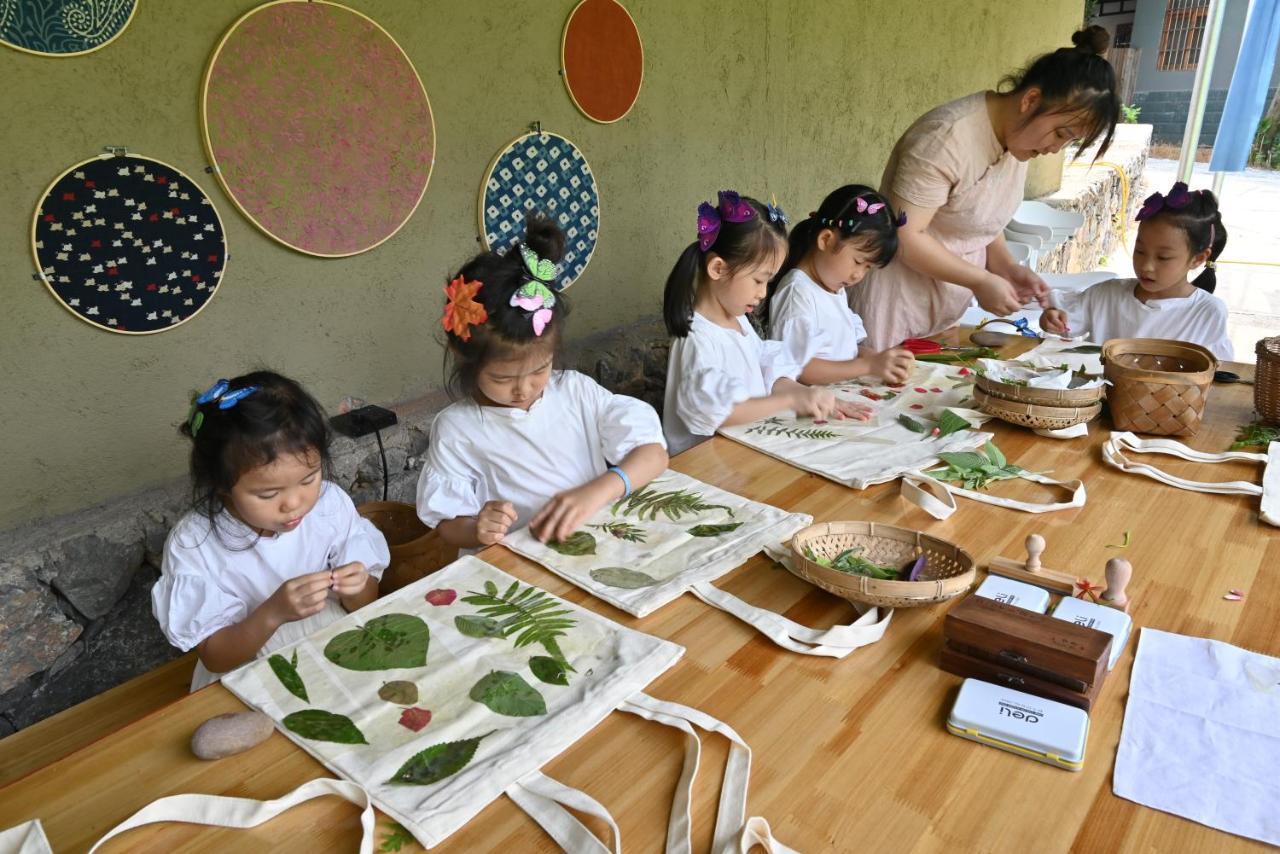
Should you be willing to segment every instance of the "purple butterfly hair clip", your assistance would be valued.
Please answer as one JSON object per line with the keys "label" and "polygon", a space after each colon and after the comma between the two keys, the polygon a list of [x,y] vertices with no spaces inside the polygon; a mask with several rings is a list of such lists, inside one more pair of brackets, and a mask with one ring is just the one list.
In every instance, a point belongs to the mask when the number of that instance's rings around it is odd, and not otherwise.
{"label": "purple butterfly hair clip", "polygon": [[885,208],[885,204],[881,202],[868,203],[866,199],[859,196],[856,200],[856,207],[859,214],[873,215]]}
{"label": "purple butterfly hair clip", "polygon": [[895,221],[895,225],[897,228],[901,228],[905,226],[907,222],[907,215],[905,211],[901,211],[898,215]]}
{"label": "purple butterfly hair clip", "polygon": [[700,204],[698,210],[698,240],[701,251],[706,252],[715,242],[718,236],[722,221],[734,223],[746,222],[755,217],[755,210],[750,204],[742,200],[738,192],[723,189],[718,195],[718,208],[706,202]]}
{"label": "purple butterfly hair clip", "polygon": [[1136,221],[1142,221],[1152,217],[1165,208],[1177,210],[1186,207],[1191,201],[1194,194],[1189,191],[1186,182],[1179,181],[1175,183],[1167,196],[1159,192],[1155,192],[1145,199],[1142,207],[1136,217]]}

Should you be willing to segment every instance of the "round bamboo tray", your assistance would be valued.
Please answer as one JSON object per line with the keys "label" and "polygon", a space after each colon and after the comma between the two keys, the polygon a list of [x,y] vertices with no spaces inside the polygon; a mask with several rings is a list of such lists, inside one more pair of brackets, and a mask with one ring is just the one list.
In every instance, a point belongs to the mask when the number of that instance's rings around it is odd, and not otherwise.
{"label": "round bamboo tray", "polygon": [[986,393],[981,388],[975,388],[973,394],[976,406],[980,411],[1016,425],[1033,429],[1060,430],[1090,421],[1100,414],[1102,406],[1101,400],[1097,400],[1090,405],[1071,407],[1043,406],[1006,400]]}
{"label": "round bamboo tray", "polygon": [[[893,608],[919,607],[943,602],[965,593],[973,583],[976,572],[973,557],[952,543],[917,531],[880,523],[846,521],[814,524],[796,533],[791,542],[794,559],[788,569],[801,578],[833,594],[854,602]],[[808,554],[833,559],[850,548],[862,548],[861,556],[879,565],[902,566],[923,553],[928,562],[919,581],[879,580],[822,566],[809,558]]]}
{"label": "round bamboo tray", "polygon": [[1262,422],[1271,425],[1280,424],[1280,336],[1259,340],[1256,345],[1256,354],[1257,358],[1254,391],[1255,408]]}
{"label": "round bamboo tray", "polygon": [[1012,402],[1051,407],[1088,407],[1102,400],[1105,387],[1100,384],[1091,388],[1048,389],[1031,387],[996,381],[979,375],[976,382],[976,386],[990,396]]}
{"label": "round bamboo tray", "polygon": [[1189,342],[1160,339],[1111,339],[1103,345],[1102,358],[1105,378],[1112,383],[1107,395],[1113,426],[1118,430],[1169,436],[1196,435],[1218,363],[1212,353],[1203,347]]}

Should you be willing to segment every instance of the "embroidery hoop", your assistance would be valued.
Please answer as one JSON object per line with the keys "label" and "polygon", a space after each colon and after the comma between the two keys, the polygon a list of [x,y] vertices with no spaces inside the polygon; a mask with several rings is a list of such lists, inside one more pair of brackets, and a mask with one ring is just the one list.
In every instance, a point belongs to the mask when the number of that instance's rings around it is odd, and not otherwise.
{"label": "embroidery hoop", "polygon": [[[500,149],[488,165],[482,177],[477,200],[477,216],[479,239],[486,251],[506,251],[514,242],[515,237],[505,245],[497,241],[490,241],[485,217],[488,186],[500,161],[515,149],[519,143],[531,137],[549,136],[561,140],[580,155],[586,171],[591,177],[597,211],[595,218],[596,236],[581,263],[581,269],[571,277],[566,267],[570,256],[572,239],[566,233],[566,255],[560,262],[562,289],[566,289],[576,282],[586,270],[599,243],[599,236],[602,229],[602,201],[598,182],[588,160],[577,145],[561,134],[536,128],[518,135]],[[564,228],[558,212],[555,217],[558,224]],[[532,209],[547,211],[534,204]],[[526,211],[532,208],[521,206]]]}
{"label": "embroidery hoop", "polygon": [[128,27],[136,14],[139,3],[138,0],[128,0],[132,3],[128,16],[113,35],[99,44],[85,50],[68,52],[53,52],[36,50],[16,44],[4,38],[0,38],[0,43],[12,49],[32,55],[59,58],[82,56],[99,50],[108,46],[121,36]]}
{"label": "embroidery hoop", "polygon": [[[158,334],[181,326],[195,317],[209,305],[221,284],[228,262],[225,226],[213,200],[201,186],[182,170],[158,159],[129,152],[117,153],[105,152],[72,165],[55,177],[40,195],[33,212],[30,233],[30,246],[38,277],[58,304],[78,319],[94,327],[116,334],[137,336]],[[56,290],[45,273],[38,246],[37,232],[40,211],[45,200],[59,183],[69,175],[87,165],[116,158],[117,157],[157,164],[171,170],[181,176],[204,197],[216,222],[221,240],[222,254],[220,272],[206,300],[189,315],[176,323],[156,329],[144,330],[122,329],[94,321],[68,304]]]}
{"label": "embroidery hoop", "polygon": [[[627,116],[633,108],[642,90],[644,79],[644,46],[633,16],[618,0],[580,0],[568,17],[562,35],[560,61],[561,74],[568,94],[577,109],[588,119],[601,124],[610,124],[618,122]],[[573,90],[573,84],[567,59],[570,31],[579,12],[587,5],[602,2],[610,3],[618,8],[630,23],[639,52],[640,60],[639,78],[635,83],[635,90],[625,110],[613,118],[601,118],[591,113],[581,102]],[[598,67],[591,70],[598,72]]]}
{"label": "embroidery hoop", "polygon": [[[200,132],[203,146],[213,173],[222,189],[240,213],[265,235],[295,251],[316,257],[333,258],[348,257],[373,250],[395,236],[413,217],[425,196],[435,166],[435,154],[438,149],[438,137],[429,95],[414,64],[397,40],[375,20],[359,11],[331,0],[271,0],[245,12],[223,34],[210,57],[201,81],[200,98]],[[229,185],[218,162],[209,128],[209,84],[218,60],[228,41],[247,19],[271,7],[284,4],[324,6],[331,7],[356,16],[369,24],[392,44],[404,61],[421,91],[430,125],[430,161],[417,198],[400,221],[392,230],[375,241],[352,251],[328,253],[306,248],[291,242],[269,230],[245,205]]]}

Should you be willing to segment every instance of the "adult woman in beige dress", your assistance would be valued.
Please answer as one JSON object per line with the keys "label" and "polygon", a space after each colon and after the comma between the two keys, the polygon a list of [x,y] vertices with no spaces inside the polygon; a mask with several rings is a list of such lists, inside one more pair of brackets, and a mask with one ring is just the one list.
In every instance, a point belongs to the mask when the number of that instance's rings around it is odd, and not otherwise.
{"label": "adult woman in beige dress", "polygon": [[908,220],[899,232],[900,252],[887,268],[873,271],[859,287],[850,290],[850,304],[866,325],[868,347],[880,351],[910,338],[932,335],[955,325],[974,296],[983,308],[998,315],[1012,314],[1033,300],[1048,305],[1048,288],[1038,274],[1013,262],[1002,232],[1022,199],[1027,160],[1057,151],[1078,140],[1082,150],[1100,139],[1099,157],[1109,146],[1119,114],[1114,71],[1101,55],[1110,44],[1106,30],[1096,26],[1074,33],[1073,44],[1035,59],[1026,69],[1006,79],[1003,92],[980,92],[943,105],[922,116],[900,138],[883,173],[881,191]]}

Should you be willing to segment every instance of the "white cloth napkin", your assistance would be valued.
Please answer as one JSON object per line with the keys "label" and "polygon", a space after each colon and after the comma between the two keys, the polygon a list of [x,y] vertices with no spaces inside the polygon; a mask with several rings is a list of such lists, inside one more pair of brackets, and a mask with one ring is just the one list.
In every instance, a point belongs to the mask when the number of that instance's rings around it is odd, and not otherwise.
{"label": "white cloth napkin", "polygon": [[1134,666],[1114,775],[1115,795],[1233,833],[1280,846],[1280,660],[1217,641],[1143,628]]}

